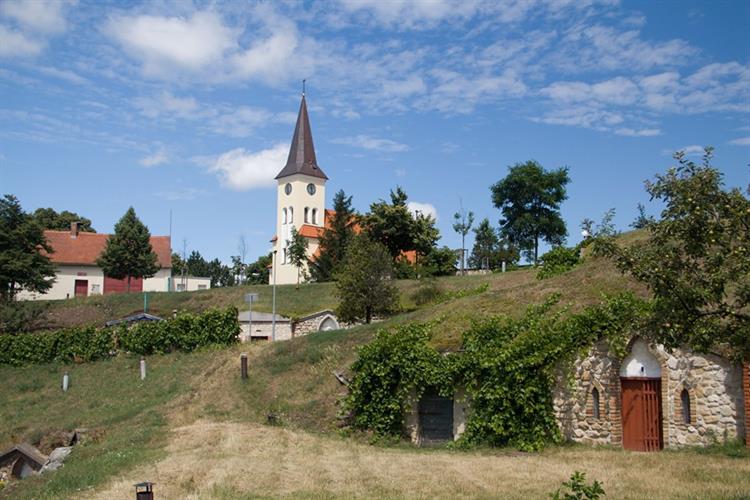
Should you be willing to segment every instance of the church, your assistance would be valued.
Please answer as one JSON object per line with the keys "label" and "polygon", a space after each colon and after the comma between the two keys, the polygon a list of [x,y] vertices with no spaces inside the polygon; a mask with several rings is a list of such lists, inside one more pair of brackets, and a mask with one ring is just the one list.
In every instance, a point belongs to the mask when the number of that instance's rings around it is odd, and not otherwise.
{"label": "church", "polygon": [[271,240],[273,253],[272,268],[269,274],[269,284],[273,283],[274,275],[277,284],[292,284],[298,282],[298,269],[291,263],[288,249],[293,227],[308,240],[308,259],[314,258],[318,250],[320,238],[325,230],[333,212],[325,209],[325,185],[328,178],[317,163],[305,97],[303,93],[300,107],[288,157],[286,164],[276,177],[277,183],[277,201],[276,234]]}

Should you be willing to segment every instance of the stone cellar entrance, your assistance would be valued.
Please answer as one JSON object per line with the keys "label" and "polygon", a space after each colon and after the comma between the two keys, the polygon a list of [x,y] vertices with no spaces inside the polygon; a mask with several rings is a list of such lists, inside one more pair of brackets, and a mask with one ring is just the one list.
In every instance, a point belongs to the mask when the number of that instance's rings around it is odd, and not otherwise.
{"label": "stone cellar entrance", "polygon": [[650,351],[646,343],[639,339],[633,343],[630,354],[624,359],[620,369],[621,392],[621,408],[623,447],[628,450],[641,451],[657,451],[663,449],[662,422],[661,369],[659,361]]}

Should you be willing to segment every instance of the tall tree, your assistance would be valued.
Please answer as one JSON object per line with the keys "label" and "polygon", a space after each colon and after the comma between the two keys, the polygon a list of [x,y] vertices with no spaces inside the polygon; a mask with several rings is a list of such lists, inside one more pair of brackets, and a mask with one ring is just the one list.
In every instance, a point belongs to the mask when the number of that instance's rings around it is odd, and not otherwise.
{"label": "tall tree", "polygon": [[386,247],[394,260],[404,252],[414,250],[414,219],[407,205],[408,197],[400,186],[390,192],[391,204],[384,200],[371,204],[369,213],[364,217],[363,222],[365,230],[373,240],[380,242]]}
{"label": "tall tree", "polygon": [[185,262],[188,274],[195,277],[209,277],[210,275],[209,263],[197,250],[193,250],[190,254]]}
{"label": "tall tree", "polygon": [[352,197],[345,194],[343,190],[339,190],[334,196],[333,207],[334,212],[327,227],[320,240],[318,254],[310,264],[311,275],[317,282],[331,281],[337,269],[343,260],[349,245],[354,237],[354,224],[356,224],[356,214],[352,207]]}
{"label": "tall tree", "polygon": [[750,362],[750,200],[737,188],[725,190],[722,173],[711,165],[712,148],[706,148],[702,165],[689,161],[681,151],[674,155],[679,164],[645,185],[652,199],[661,200],[665,206],[660,219],[647,225],[648,240],[625,247],[619,246],[614,238],[601,238],[594,241],[595,250],[612,256],[621,270],[647,285],[653,296],[653,306],[644,332],[669,349],[686,345],[700,352],[725,351]]}
{"label": "tall tree", "polygon": [[421,212],[417,212],[414,218],[413,231],[412,233],[413,247],[416,252],[418,260],[422,256],[426,256],[436,249],[436,244],[440,237],[439,229],[436,226],[436,219],[431,215],[425,215]]}
{"label": "tall tree", "polygon": [[336,293],[340,301],[337,311],[338,318],[346,322],[364,321],[370,323],[374,315],[390,313],[397,309],[399,301],[398,291],[392,283],[393,271],[391,254],[385,245],[371,239],[364,233],[355,237],[337,274]]}
{"label": "tall tree", "polygon": [[297,270],[297,287],[299,287],[300,277],[304,271],[303,267],[307,264],[308,260],[307,254],[308,244],[308,240],[297,231],[295,227],[292,227],[288,250],[290,262]]}
{"label": "tall tree", "polygon": [[15,196],[7,194],[0,201],[0,300],[7,302],[12,301],[19,290],[23,289],[33,292],[44,293],[54,284],[55,268],[49,257],[41,252],[49,253],[53,252],[44,235],[42,227],[28,214],[23,211],[19,201]]}
{"label": "tall tree", "polygon": [[468,213],[464,210],[462,204],[458,213],[454,213],[454,222],[453,227],[454,231],[461,235],[462,240],[461,255],[461,275],[465,275],[465,255],[466,251],[465,244],[465,238],[471,229],[474,221],[474,214],[470,210]]}
{"label": "tall tree", "polygon": [[121,219],[116,223],[114,234],[108,238],[104,250],[97,260],[97,265],[102,268],[105,275],[116,279],[127,279],[127,290],[129,293],[132,278],[146,278],[154,276],[159,269],[158,258],[150,243],[150,234],[148,229],[138,218],[133,208],[131,206]]}
{"label": "tall tree", "polygon": [[499,239],[488,218],[484,218],[474,230],[475,238],[471,254],[469,259],[469,263],[472,267],[480,269],[495,269],[498,257]]}
{"label": "tall tree", "polygon": [[91,220],[81,216],[76,213],[65,210],[59,213],[51,208],[39,208],[33,212],[32,217],[43,229],[50,230],[55,230],[66,231],[70,229],[71,223],[75,222],[79,222],[78,229],[82,232],[96,232],[92,226]]}
{"label": "tall tree", "polygon": [[509,168],[509,174],[491,187],[493,204],[502,211],[501,231],[511,244],[517,245],[524,253],[528,259],[533,259],[535,266],[538,261],[540,239],[552,245],[560,245],[564,243],[567,232],[565,224],[560,214],[560,204],[567,198],[566,186],[570,181],[567,167],[549,171],[534,160],[519,163]]}
{"label": "tall tree", "polygon": [[246,274],[247,282],[251,284],[268,284],[270,271],[269,271],[272,261],[272,254],[270,253],[260,257],[254,262],[247,265],[246,270]]}

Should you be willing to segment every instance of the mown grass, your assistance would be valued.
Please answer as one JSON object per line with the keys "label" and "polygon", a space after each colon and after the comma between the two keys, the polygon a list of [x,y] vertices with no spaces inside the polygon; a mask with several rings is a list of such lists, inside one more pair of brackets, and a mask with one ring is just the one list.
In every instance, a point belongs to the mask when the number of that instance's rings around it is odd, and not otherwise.
{"label": "mown grass", "polygon": [[[203,351],[190,354],[175,354],[164,356],[153,356],[148,359],[148,375],[145,381],[140,381],[138,358],[128,356],[82,365],[46,365],[17,368],[0,367],[0,378],[5,382],[0,397],[0,450],[21,441],[37,442],[45,434],[79,428],[88,428],[103,434],[96,441],[76,446],[63,468],[56,472],[15,483],[0,494],[17,498],[57,498],[78,491],[91,489],[118,472],[144,462],[161,458],[167,438],[168,423],[166,418],[168,403],[176,397],[190,390],[195,374],[217,352]],[[67,393],[61,391],[62,375],[69,372],[71,383]]]}

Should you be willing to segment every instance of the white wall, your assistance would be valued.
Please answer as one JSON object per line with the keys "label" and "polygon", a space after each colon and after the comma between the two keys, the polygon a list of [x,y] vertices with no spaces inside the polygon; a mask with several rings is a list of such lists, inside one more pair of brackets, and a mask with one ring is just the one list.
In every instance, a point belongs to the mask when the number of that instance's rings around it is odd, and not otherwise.
{"label": "white wall", "polygon": [[166,269],[162,268],[152,277],[143,280],[143,291],[152,292],[162,292],[169,291],[169,285],[171,273],[171,269]]}
{"label": "white wall", "polygon": [[[269,341],[272,339],[272,322],[253,322],[252,327],[253,328],[252,337],[263,337],[267,336]],[[292,336],[291,322],[286,322],[276,321],[276,333],[275,337],[276,341],[285,340],[290,340]],[[240,337],[241,341],[246,342],[250,340],[249,324],[246,322],[240,323]]]}
{"label": "white wall", "polygon": [[173,291],[194,291],[202,290],[211,288],[211,277],[202,277],[186,276],[184,282],[185,286],[184,290],[182,288],[183,281],[181,276],[173,276]]}
{"label": "white wall", "polygon": [[59,265],[57,269],[56,281],[48,292],[44,294],[37,294],[23,291],[18,294],[19,300],[58,300],[75,297],[75,280],[88,280],[88,295],[102,294],[104,286],[104,275],[100,268],[93,266]]}

